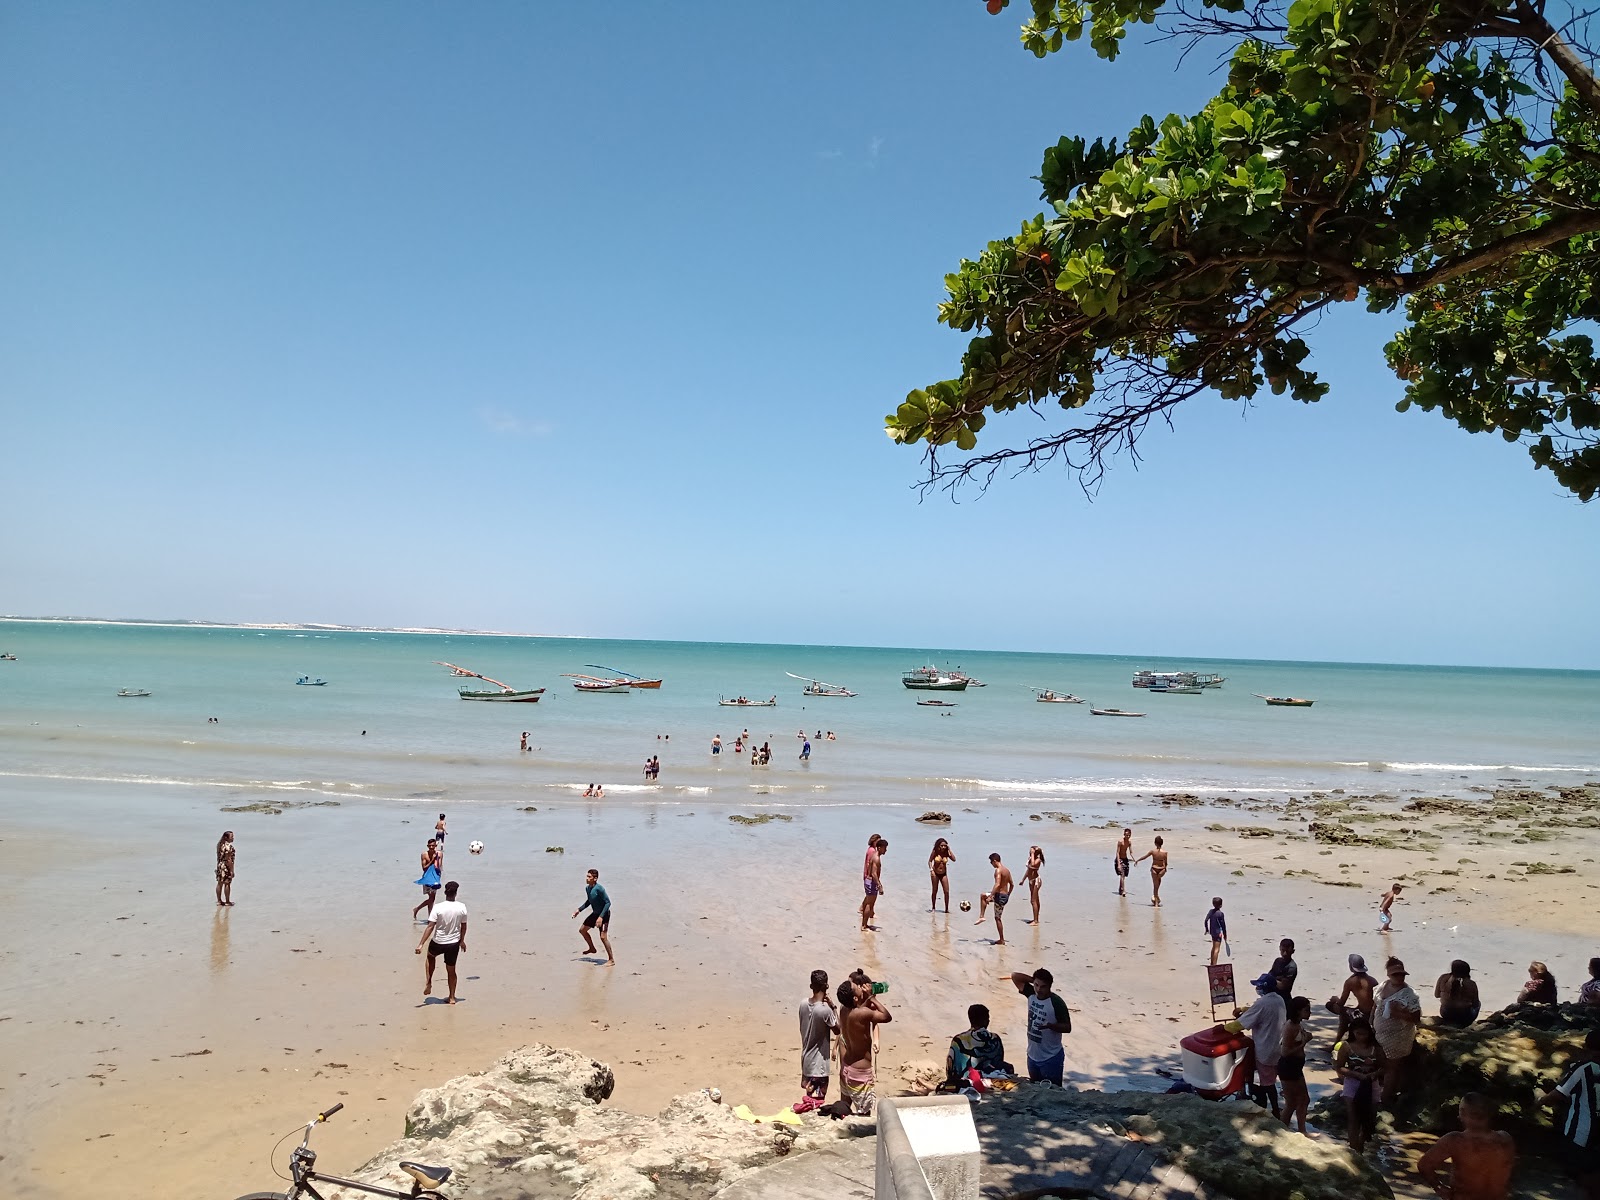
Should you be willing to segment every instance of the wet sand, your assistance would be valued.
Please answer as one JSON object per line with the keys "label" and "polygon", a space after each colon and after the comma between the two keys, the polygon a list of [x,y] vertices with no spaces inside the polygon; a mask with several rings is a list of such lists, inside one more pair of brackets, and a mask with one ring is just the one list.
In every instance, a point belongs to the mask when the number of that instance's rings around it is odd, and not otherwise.
{"label": "wet sand", "polygon": [[[0,1095],[0,1185],[20,1197],[73,1197],[138,1178],[179,1194],[230,1195],[275,1185],[267,1154],[278,1135],[339,1099],[347,1109],[316,1137],[326,1170],[350,1169],[400,1132],[404,1111],[420,1088],[480,1068],[511,1046],[534,1040],[574,1047],[612,1064],[618,1079],[613,1104],[648,1113],[679,1092],[717,1085],[727,1101],[769,1113],[797,1098],[796,1008],[817,965],[837,980],[856,965],[891,983],[880,1068],[891,1081],[941,1057],[972,1001],[988,1003],[1014,1062],[1023,1059],[1023,1005],[1002,975],[1049,965],[1075,1013],[1067,1060],[1074,1082],[1164,1090],[1178,1037],[1208,1023],[1201,921],[1213,894],[1225,896],[1239,986],[1270,963],[1280,936],[1296,938],[1301,990],[1318,1005],[1341,984],[1347,952],[1362,952],[1377,971],[1387,950],[1404,955],[1429,1013],[1433,980],[1455,956],[1470,960],[1489,1009],[1513,1000],[1529,957],[1547,960],[1570,999],[1593,953],[1597,831],[1580,828],[1541,843],[1461,817],[1387,818],[1401,800],[1370,803],[1350,828],[1391,835],[1399,848],[1327,846],[1306,835],[1309,813],[1238,803],[1164,807],[1152,798],[1073,803],[1070,824],[1044,815],[1039,801],[954,807],[949,828],[919,826],[916,806],[731,808],[713,804],[556,803],[533,797],[540,810],[452,801],[446,878],[458,879],[471,916],[459,1005],[423,1004],[411,881],[437,807],[380,802],[228,815],[212,792],[139,790],[134,812],[126,789],[42,782],[7,791],[2,848],[20,892],[13,935],[0,953],[0,1031],[7,1067]],[[929,914],[926,856],[941,833],[953,843],[952,905],[989,887],[988,852],[999,850],[1020,880],[1030,843],[1045,847],[1042,926],[1030,927],[1025,886],[1007,910],[1007,947],[971,914]],[[1149,906],[1147,867],[1136,868],[1127,900],[1116,897],[1110,824],[1133,826],[1138,853],[1162,830],[1173,856],[1160,910]],[[616,967],[585,959],[571,914],[592,864],[613,896]],[[858,866],[869,832],[890,838],[877,933],[857,931]],[[218,911],[213,900],[213,843],[228,826],[239,838],[235,908]],[[1390,936],[1375,932],[1376,896],[1397,876],[1411,884]],[[1325,1085],[1328,1019],[1318,1020],[1312,1094]],[[765,810],[794,818],[746,827],[727,818]],[[1572,874],[1522,874],[1517,861],[1573,867]]]}

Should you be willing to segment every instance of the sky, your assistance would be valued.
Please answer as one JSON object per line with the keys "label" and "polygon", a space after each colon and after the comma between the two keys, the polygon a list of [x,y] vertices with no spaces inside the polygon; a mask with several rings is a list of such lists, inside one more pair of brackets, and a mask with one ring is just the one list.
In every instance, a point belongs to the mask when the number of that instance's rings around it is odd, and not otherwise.
{"label": "sky", "polygon": [[[1134,36],[1116,65],[1081,47],[1039,62],[1016,42],[1019,7],[992,19],[980,0],[697,4],[83,3],[37,0],[0,12],[0,613],[429,626],[591,636],[1600,668],[1600,509],[1574,502],[1517,447],[1419,412],[1395,413],[1400,387],[1380,358],[1391,322],[1353,310],[1318,330],[1312,360],[1334,386],[1322,403],[1191,401],[1090,497],[1057,469],[998,481],[986,493],[922,494],[920,453],[887,440],[881,422],[910,389],[956,374],[964,339],[935,323],[944,275],[1037,212],[1041,151],[1063,134],[1122,135],[1145,112],[1194,111],[1217,86],[1213,62]],[[1037,416],[992,419],[979,448],[1044,430]]]}

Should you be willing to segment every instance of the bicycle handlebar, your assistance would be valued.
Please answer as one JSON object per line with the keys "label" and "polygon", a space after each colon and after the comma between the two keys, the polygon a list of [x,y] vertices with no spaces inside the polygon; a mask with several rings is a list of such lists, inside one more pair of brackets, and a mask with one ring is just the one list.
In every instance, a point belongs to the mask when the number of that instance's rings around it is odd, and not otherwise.
{"label": "bicycle handlebar", "polygon": [[344,1106],[342,1102],[336,1104],[329,1109],[319,1114],[317,1120],[319,1122],[325,1122],[332,1116],[341,1110]]}

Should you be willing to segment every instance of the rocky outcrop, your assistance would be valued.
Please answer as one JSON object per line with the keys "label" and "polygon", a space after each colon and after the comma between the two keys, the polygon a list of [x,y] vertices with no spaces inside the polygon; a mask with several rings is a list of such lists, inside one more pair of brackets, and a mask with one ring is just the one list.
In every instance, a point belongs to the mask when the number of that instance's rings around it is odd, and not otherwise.
{"label": "rocky outcrop", "polygon": [[[519,1200],[532,1197],[577,1200],[675,1200],[709,1196],[747,1172],[798,1149],[827,1144],[862,1132],[848,1123],[808,1116],[801,1128],[755,1124],[736,1118],[731,1110],[701,1092],[678,1096],[653,1118],[606,1106],[615,1082],[610,1067],[572,1051],[535,1044],[507,1054],[482,1073],[460,1077],[419,1094],[406,1115],[406,1136],[385,1149],[356,1174],[358,1178],[406,1189],[411,1181],[395,1165],[402,1159],[452,1167],[456,1173],[445,1190],[455,1200]],[[338,1200],[357,1200],[357,1193],[334,1190]]]}

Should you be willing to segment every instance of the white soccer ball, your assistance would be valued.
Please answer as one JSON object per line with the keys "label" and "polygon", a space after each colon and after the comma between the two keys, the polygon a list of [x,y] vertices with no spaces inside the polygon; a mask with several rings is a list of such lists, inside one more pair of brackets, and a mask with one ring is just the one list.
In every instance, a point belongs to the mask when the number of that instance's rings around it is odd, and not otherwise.
{"label": "white soccer ball", "polygon": [[483,853],[484,845],[482,841],[474,840],[469,845],[469,852],[475,854],[479,854]]}

